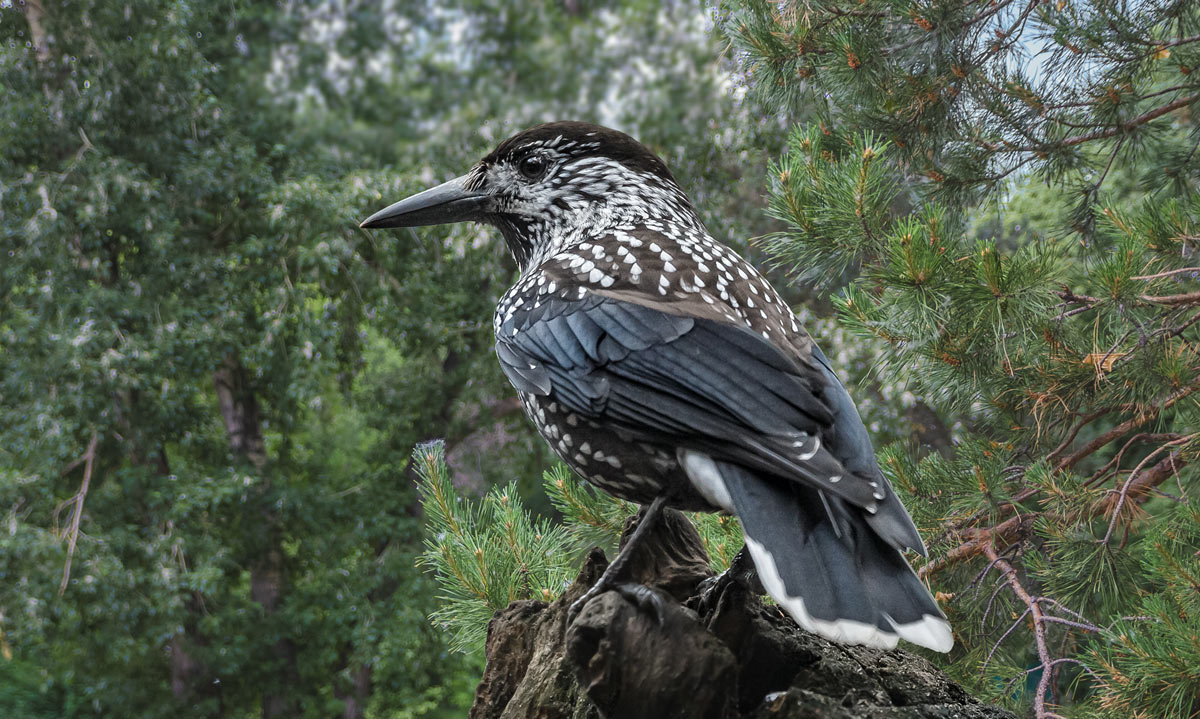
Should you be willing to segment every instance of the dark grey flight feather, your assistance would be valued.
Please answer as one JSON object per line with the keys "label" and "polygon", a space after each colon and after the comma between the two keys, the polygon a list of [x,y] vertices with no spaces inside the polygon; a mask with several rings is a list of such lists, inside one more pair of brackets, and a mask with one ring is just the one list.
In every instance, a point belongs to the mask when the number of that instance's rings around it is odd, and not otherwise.
{"label": "dark grey flight feather", "polygon": [[[803,481],[861,507],[876,507],[875,489],[841,465],[825,448],[812,448],[806,437],[829,431],[834,417],[821,396],[827,387],[821,375],[791,362],[762,338],[745,328],[706,320],[672,316],[618,300],[596,297],[575,303],[556,303],[559,314],[542,313],[539,321],[528,323],[519,311],[501,329],[498,345],[502,368],[515,383],[526,380],[527,367],[542,367],[551,389],[537,394],[560,398],[565,407],[591,421],[612,423],[635,437],[706,452],[715,458],[739,459],[765,471],[777,472],[784,479]],[[795,458],[812,451],[816,454],[803,462]],[[844,478],[834,484],[827,481],[833,476]]]}

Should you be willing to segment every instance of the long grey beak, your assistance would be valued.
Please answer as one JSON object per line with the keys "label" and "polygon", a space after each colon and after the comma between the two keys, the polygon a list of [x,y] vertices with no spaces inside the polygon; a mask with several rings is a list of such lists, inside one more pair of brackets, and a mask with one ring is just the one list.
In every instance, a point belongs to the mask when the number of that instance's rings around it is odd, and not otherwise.
{"label": "long grey beak", "polygon": [[487,196],[483,193],[465,188],[467,174],[426,190],[395,203],[372,215],[359,225],[363,228],[382,228],[409,227],[450,223],[478,219]]}

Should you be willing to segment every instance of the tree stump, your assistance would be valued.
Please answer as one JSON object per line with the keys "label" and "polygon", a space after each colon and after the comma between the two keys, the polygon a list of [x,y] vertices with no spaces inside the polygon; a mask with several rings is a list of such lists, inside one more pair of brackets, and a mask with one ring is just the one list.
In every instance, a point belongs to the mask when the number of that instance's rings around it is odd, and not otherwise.
{"label": "tree stump", "polygon": [[[568,628],[567,610],[599,577],[608,564],[600,550],[591,551],[577,579],[556,602],[518,601],[496,614],[488,626],[485,675],[477,689],[470,719],[1008,719],[1015,719],[1010,712],[978,702],[924,659],[899,649],[888,651],[834,644],[799,628],[775,606],[767,606],[738,583],[718,595],[700,596],[699,584],[712,574],[698,534],[683,514],[670,510],[631,559],[629,580],[653,588],[664,605],[664,622],[615,591],[592,598]],[[635,519],[626,526],[627,538]]]}

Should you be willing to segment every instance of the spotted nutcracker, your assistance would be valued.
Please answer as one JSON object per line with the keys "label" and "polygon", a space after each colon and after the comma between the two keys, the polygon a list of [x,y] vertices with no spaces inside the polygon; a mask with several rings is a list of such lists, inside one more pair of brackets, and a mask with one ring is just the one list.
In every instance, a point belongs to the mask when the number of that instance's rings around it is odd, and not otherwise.
{"label": "spotted nutcracker", "polygon": [[[629,135],[579,121],[539,125],[507,139],[463,176],[391,205],[361,223],[367,229],[475,221],[498,227],[519,267],[521,276],[499,301],[494,320],[497,357],[541,435],[567,464],[594,485],[623,499],[651,505],[641,527],[650,525],[662,507],[731,512],[741,519],[749,552],[764,588],[802,627],[836,641],[891,647],[901,638],[944,653],[953,646],[952,629],[902,555],[903,549],[926,551],[914,524],[877,466],[869,437],[853,403],[826,358],[773,287],[754,267],[707,232],[693,205],[661,159]],[[595,590],[614,585],[622,562],[618,557]]]}

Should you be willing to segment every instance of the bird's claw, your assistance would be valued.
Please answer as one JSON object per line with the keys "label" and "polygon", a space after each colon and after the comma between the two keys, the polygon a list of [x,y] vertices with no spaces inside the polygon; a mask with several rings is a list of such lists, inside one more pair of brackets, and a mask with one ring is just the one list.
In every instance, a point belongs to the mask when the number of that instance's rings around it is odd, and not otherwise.
{"label": "bird's claw", "polygon": [[659,627],[665,626],[666,613],[665,604],[658,592],[644,585],[633,583],[623,583],[612,588],[640,610],[653,614]]}
{"label": "bird's claw", "polygon": [[766,593],[762,585],[755,568],[747,553],[743,550],[736,555],[729,568],[717,576],[705,579],[698,585],[696,594],[699,606],[706,607],[719,600],[722,594],[735,584],[742,587],[752,594],[760,596]]}
{"label": "bird's claw", "polygon": [[568,609],[567,618],[567,626],[572,625],[586,603],[592,599],[594,596],[590,590],[573,602]]}
{"label": "bird's claw", "polygon": [[664,602],[657,592],[650,588],[640,584],[629,582],[617,584],[598,583],[592,587],[583,595],[572,603],[568,609],[567,620],[567,626],[572,625],[586,604],[594,598],[607,591],[615,591],[640,610],[652,614],[660,627],[665,624],[666,612]]}

